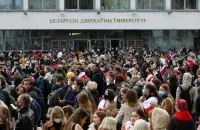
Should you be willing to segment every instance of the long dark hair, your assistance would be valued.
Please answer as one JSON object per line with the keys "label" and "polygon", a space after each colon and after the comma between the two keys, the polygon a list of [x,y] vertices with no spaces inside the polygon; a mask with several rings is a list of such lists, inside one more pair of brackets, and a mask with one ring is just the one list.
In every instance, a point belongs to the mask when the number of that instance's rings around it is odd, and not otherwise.
{"label": "long dark hair", "polygon": [[78,124],[81,126],[84,124],[81,124],[81,119],[85,118],[85,117],[89,118],[89,113],[86,109],[82,108],[80,108],[76,110],[74,114],[71,115],[67,121],[66,126],[65,124],[65,129],[70,130],[72,130],[72,125],[73,123]]}
{"label": "long dark hair", "polygon": [[137,92],[133,89],[129,89],[125,96],[125,99],[130,107],[134,107],[138,105],[138,101]]}
{"label": "long dark hair", "polygon": [[152,83],[148,83],[144,86],[146,86],[146,89],[148,89],[150,94],[151,95],[149,95],[146,97],[147,99],[153,96],[156,97],[158,97],[158,94],[156,86]]}

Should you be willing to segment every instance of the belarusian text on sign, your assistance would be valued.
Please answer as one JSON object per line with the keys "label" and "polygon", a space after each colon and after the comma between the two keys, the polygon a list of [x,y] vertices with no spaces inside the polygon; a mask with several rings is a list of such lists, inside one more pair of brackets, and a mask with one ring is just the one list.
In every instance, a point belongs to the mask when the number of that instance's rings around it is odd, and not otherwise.
{"label": "belarusian text on sign", "polygon": [[81,24],[88,23],[145,23],[146,21],[146,19],[120,19],[116,18],[110,19],[101,18],[99,19],[50,19],[50,23],[52,24],[57,23],[64,23],[62,24],[67,23],[71,23],[71,24],[75,23],[73,24],[78,23],[83,23]]}

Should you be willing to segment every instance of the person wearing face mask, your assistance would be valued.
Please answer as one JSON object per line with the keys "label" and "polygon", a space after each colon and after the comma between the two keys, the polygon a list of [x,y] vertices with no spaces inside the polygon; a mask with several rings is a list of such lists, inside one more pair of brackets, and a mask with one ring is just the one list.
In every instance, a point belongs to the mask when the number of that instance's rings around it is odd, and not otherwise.
{"label": "person wearing face mask", "polygon": [[60,101],[62,105],[66,105],[64,106],[69,105],[74,106],[76,97],[78,93],[78,87],[74,84],[75,80],[75,78],[71,78],[69,81],[70,81],[69,84],[70,86],[63,99]]}
{"label": "person wearing face mask", "polygon": [[30,96],[26,94],[23,94],[19,96],[17,102],[17,108],[19,109],[18,120],[16,122],[15,126],[15,130],[33,130],[35,126],[34,117],[34,112],[28,107],[30,103]]}
{"label": "person wearing face mask", "polygon": [[161,85],[159,89],[159,93],[160,107],[166,110],[168,113],[170,117],[170,119],[173,117],[174,113],[174,105],[175,107],[173,97],[171,96],[170,91],[168,84],[164,84],[162,85]]}
{"label": "person wearing face mask", "polygon": [[57,106],[55,107],[54,107],[50,114],[50,119],[46,124],[45,122],[44,129],[42,130],[63,130],[65,126],[66,119],[63,111],[62,108],[61,108]]}
{"label": "person wearing face mask", "polygon": [[147,116],[148,116],[150,111],[156,106],[157,106],[158,102],[158,93],[156,88],[154,84],[152,83],[146,83],[143,90],[143,95],[144,96],[140,97],[139,101],[141,101],[145,110]]}

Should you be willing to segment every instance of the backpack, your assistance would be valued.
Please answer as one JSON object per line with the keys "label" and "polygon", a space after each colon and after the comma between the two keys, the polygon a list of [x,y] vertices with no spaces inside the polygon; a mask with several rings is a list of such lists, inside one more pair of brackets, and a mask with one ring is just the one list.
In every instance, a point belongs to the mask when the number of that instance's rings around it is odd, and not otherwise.
{"label": "backpack", "polygon": [[44,99],[42,93],[40,89],[36,87],[35,86],[33,91],[37,93],[37,97],[33,97],[38,104],[40,105],[41,109],[41,118],[42,120],[45,119],[46,113],[45,115],[46,111],[46,107],[44,103]]}
{"label": "backpack", "polygon": [[53,107],[59,105],[60,105],[60,101],[59,103],[60,97],[58,92],[63,88],[60,88],[56,90],[51,92],[48,96],[47,101],[47,103],[49,107]]}
{"label": "backpack", "polygon": [[41,118],[41,107],[39,103],[37,102],[35,102],[37,101],[33,99],[31,103],[30,107],[33,111],[35,116],[34,117],[35,121],[34,121],[36,125],[38,124]]}
{"label": "backpack", "polygon": [[189,86],[187,90],[185,90],[181,87],[183,86],[179,86],[180,91],[181,89],[180,98],[186,100],[188,106],[188,110],[190,113],[193,109],[193,102],[190,97],[190,93],[189,93],[192,87],[193,86]]}

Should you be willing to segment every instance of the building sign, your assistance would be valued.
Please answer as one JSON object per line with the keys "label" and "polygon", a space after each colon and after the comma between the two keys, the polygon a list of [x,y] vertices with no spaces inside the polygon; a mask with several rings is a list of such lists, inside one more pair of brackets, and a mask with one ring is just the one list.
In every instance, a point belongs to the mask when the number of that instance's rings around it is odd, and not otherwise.
{"label": "building sign", "polygon": [[116,18],[110,19],[101,18],[99,19],[51,19],[48,21],[52,24],[56,24],[60,23],[64,24],[67,23],[75,24],[82,23],[80,24],[93,23],[145,23],[146,21],[146,19],[120,19]]}

